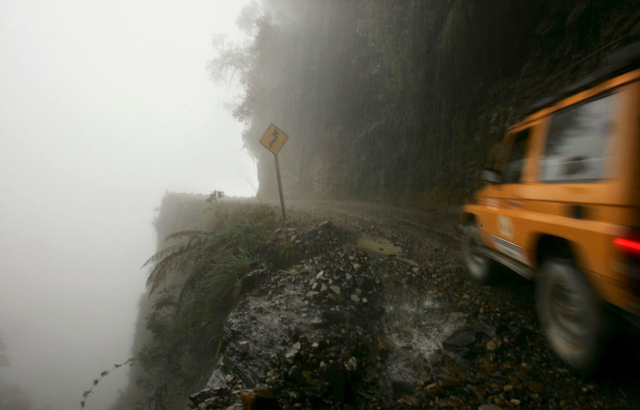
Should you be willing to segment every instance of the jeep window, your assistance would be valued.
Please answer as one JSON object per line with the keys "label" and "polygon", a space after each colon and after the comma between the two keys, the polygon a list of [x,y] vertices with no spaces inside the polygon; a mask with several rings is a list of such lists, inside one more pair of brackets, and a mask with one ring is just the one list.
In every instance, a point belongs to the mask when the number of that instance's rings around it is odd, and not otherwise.
{"label": "jeep window", "polygon": [[600,180],[604,177],[607,160],[611,149],[609,141],[613,124],[612,109],[614,95],[610,94],[605,96],[565,109],[553,115],[547,139],[545,153],[541,161],[540,178],[541,182],[567,182],[571,181],[592,182]]}
{"label": "jeep window", "polygon": [[511,151],[509,155],[509,159],[504,170],[502,184],[509,184],[518,183],[520,182],[525,162],[525,157],[529,134],[529,129],[521,131],[517,134],[514,140]]}

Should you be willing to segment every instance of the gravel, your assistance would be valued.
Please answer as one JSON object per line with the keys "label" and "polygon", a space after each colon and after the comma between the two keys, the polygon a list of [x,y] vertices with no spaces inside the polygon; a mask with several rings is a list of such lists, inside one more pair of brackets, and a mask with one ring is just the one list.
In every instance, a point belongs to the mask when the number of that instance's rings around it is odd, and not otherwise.
{"label": "gravel", "polygon": [[[557,359],[548,349],[535,318],[532,284],[507,271],[497,288],[482,287],[468,280],[459,259],[456,220],[449,213],[339,204],[296,204],[292,207],[286,231],[305,257],[286,273],[262,268],[256,272],[256,283],[226,321],[219,363],[206,388],[190,397],[191,409],[265,408],[298,409],[338,409],[453,408],[490,410],[513,408],[553,409],[607,408],[640,408],[635,367],[640,361],[634,356],[611,360],[616,365],[595,379],[585,380]],[[359,249],[356,245],[362,237],[383,238],[402,252],[394,254]]]}

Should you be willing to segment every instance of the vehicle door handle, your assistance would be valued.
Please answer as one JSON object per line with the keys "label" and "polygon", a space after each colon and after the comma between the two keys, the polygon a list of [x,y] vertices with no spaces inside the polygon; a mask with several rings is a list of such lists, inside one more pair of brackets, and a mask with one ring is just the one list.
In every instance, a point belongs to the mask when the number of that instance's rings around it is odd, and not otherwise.
{"label": "vehicle door handle", "polygon": [[508,203],[506,204],[516,207],[522,207],[523,205],[523,203],[518,201],[510,200],[506,202]]}

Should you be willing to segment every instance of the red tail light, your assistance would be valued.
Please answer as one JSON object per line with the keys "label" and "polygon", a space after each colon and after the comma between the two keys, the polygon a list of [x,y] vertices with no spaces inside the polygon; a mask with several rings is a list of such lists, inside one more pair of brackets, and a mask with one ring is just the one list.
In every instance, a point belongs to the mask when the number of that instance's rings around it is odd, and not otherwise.
{"label": "red tail light", "polygon": [[640,255],[640,241],[622,238],[617,238],[614,240],[614,244],[627,253],[631,253],[636,255]]}

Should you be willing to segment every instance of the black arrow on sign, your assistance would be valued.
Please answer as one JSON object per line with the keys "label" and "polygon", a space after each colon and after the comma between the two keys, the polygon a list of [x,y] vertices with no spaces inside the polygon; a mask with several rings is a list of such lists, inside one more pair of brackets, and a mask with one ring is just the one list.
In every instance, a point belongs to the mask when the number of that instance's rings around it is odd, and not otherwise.
{"label": "black arrow on sign", "polygon": [[274,143],[277,141],[280,134],[279,133],[277,130],[274,130],[272,134],[274,138],[270,143],[269,147],[270,149],[273,148]]}

